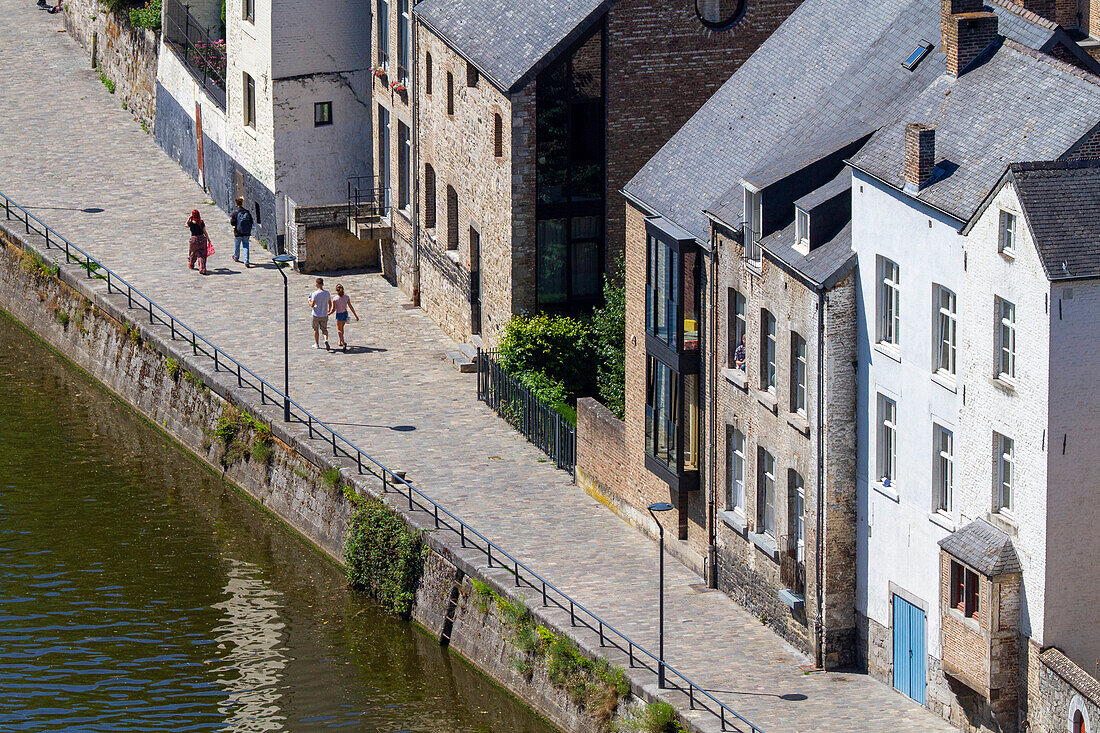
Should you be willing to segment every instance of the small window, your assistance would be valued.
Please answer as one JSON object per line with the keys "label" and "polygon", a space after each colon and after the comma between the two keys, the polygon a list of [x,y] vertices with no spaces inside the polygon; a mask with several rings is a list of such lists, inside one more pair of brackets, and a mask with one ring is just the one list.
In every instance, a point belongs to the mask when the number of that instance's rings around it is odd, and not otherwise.
{"label": "small window", "polygon": [[1085,721],[1082,712],[1079,710],[1075,710],[1073,716],[1072,720],[1071,733],[1086,733]]}
{"label": "small window", "polygon": [[1016,358],[1015,347],[1016,324],[1015,319],[1015,305],[998,297],[996,303],[997,328],[996,335],[996,376],[1000,379],[1014,379]]}
{"label": "small window", "polygon": [[377,0],[376,23],[376,38],[377,64],[380,69],[387,71],[389,70],[388,58],[389,42],[389,30],[390,22],[389,13],[390,5],[389,0]]}
{"label": "small window", "polygon": [[448,220],[447,247],[448,250],[457,250],[459,241],[458,222],[458,202],[457,193],[453,187],[447,186],[447,216]]}
{"label": "small window", "polygon": [[774,455],[762,448],[758,448],[757,477],[757,512],[757,532],[775,537],[776,526],[775,505],[776,500],[775,493],[775,464]]}
{"label": "small window", "polygon": [[242,19],[249,22],[254,23],[255,19],[255,0],[243,0],[242,5]]}
{"label": "small window", "polygon": [[425,164],[424,187],[425,194],[424,215],[425,227],[433,230],[436,226],[437,207],[436,198],[436,175],[433,167],[429,164]]}
{"label": "small window", "polygon": [[878,342],[895,346],[899,345],[900,317],[900,281],[898,265],[892,261],[880,256],[878,260],[879,289],[878,296]]}
{"label": "small window", "polygon": [[256,112],[255,83],[252,77],[248,73],[243,73],[243,122],[245,126],[256,129]]}
{"label": "small window", "polygon": [[760,379],[760,389],[774,393],[776,386],[776,319],[768,310],[761,309],[760,315],[761,321]]}
{"label": "small window", "polygon": [[731,426],[727,426],[727,499],[726,506],[727,510],[743,514],[744,510],[744,496],[746,439],[744,433]]}
{"label": "small window", "polygon": [[433,63],[432,57],[430,53],[426,53],[425,60],[425,94],[429,96],[432,95]]}
{"label": "small window", "polygon": [[761,193],[745,188],[745,199],[744,250],[744,256],[753,266],[760,267],[762,260],[762,250],[759,243],[762,235],[762,200]]}
{"label": "small window", "polygon": [[896,402],[880,394],[878,398],[878,474],[883,485],[890,486],[896,479],[896,468],[897,464],[896,449],[897,443]]}
{"label": "small window", "polygon": [[796,207],[796,246],[808,252],[810,235],[809,228],[809,213]]}
{"label": "small window", "polygon": [[453,74],[449,71],[447,75],[446,103],[447,115],[454,115],[454,87]]}
{"label": "small window", "polygon": [[999,224],[998,251],[1008,255],[1013,255],[1016,241],[1016,226],[1017,218],[1015,214],[1001,210],[999,216]]}
{"label": "small window", "polygon": [[471,88],[477,86],[479,79],[479,73],[476,67],[471,63],[467,62],[466,67],[466,86]]}
{"label": "small window", "polygon": [[946,513],[952,513],[953,507],[953,432],[937,424],[933,424],[933,452],[934,510]]}
{"label": "small window", "polygon": [[411,132],[409,127],[398,121],[398,166],[399,170],[398,183],[398,208],[407,212],[411,208],[412,172]]}
{"label": "small window", "polygon": [[745,372],[746,366],[745,340],[747,331],[745,308],[745,297],[730,287],[727,292],[727,315],[729,320],[727,329],[728,345],[728,366]]}
{"label": "small window", "polygon": [[[791,549],[798,563],[805,563],[805,486],[803,476],[796,471],[788,470],[788,486],[789,526],[791,530]],[[797,585],[801,585],[801,579]]]}
{"label": "small window", "polygon": [[950,289],[934,284],[934,301],[937,307],[933,329],[936,339],[934,346],[934,356],[933,371],[946,376],[954,377],[956,373],[956,352],[957,348],[956,317],[956,296]]}
{"label": "small window", "polygon": [[807,382],[807,343],[799,334],[791,332],[791,373],[790,382],[791,386],[790,405],[790,412],[806,417]]}
{"label": "small window", "polygon": [[975,618],[979,611],[980,592],[979,587],[979,576],[973,571],[953,560],[950,561],[951,607],[963,614],[967,618]]}
{"label": "small window", "polygon": [[697,16],[702,24],[709,28],[719,30],[728,28],[734,25],[743,17],[746,6],[746,0],[696,0],[695,4]]}
{"label": "small window", "polygon": [[398,81],[402,84],[407,84],[409,79],[409,71],[411,52],[411,36],[412,30],[409,0],[398,0],[398,68],[397,73]]}
{"label": "small window", "polygon": [[920,43],[902,63],[903,67],[910,70],[914,69],[933,47],[933,45],[923,40]]}
{"label": "small window", "polygon": [[499,158],[503,157],[503,131],[502,118],[499,113],[494,113],[494,127],[493,131],[494,149],[494,153],[495,157]]}
{"label": "small window", "polygon": [[995,475],[995,499],[994,504],[997,511],[1011,513],[1014,506],[1014,439],[994,432],[994,444],[996,468]]}
{"label": "small window", "polygon": [[320,126],[331,125],[333,121],[332,116],[332,101],[314,103],[315,119],[315,126]]}

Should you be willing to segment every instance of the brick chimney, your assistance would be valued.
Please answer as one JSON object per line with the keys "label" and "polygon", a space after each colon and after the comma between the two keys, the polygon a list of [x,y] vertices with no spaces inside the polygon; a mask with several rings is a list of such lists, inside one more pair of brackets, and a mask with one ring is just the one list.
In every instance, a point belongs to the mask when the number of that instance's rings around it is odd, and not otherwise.
{"label": "brick chimney", "polygon": [[1056,22],[1056,0],[1013,0],[1014,4],[1043,18],[1052,22]]}
{"label": "brick chimney", "polygon": [[941,40],[941,49],[947,57],[947,72],[956,76],[997,38],[997,18],[994,13],[985,11],[982,0],[941,0],[942,19]]}
{"label": "brick chimney", "polygon": [[905,156],[903,176],[905,183],[904,188],[906,192],[914,194],[931,178],[935,164],[935,129],[921,123],[908,123],[905,129]]}

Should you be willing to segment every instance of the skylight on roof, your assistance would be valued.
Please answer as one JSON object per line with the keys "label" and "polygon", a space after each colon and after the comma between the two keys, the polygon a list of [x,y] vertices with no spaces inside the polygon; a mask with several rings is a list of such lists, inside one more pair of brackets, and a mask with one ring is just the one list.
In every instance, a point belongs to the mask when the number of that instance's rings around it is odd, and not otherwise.
{"label": "skylight on roof", "polygon": [[915,68],[919,63],[929,52],[934,47],[931,43],[922,40],[918,46],[917,46],[903,63],[904,68],[911,70]]}

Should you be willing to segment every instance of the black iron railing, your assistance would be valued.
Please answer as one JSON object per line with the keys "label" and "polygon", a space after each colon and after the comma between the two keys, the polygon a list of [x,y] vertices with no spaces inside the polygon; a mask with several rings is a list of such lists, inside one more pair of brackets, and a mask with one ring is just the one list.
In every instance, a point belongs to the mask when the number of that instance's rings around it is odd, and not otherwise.
{"label": "black iron railing", "polygon": [[389,188],[380,184],[377,177],[361,175],[347,177],[347,216],[352,219],[367,221],[384,217],[390,214]]}
{"label": "black iron railing", "polygon": [[[449,511],[401,476],[396,474],[293,400],[287,400],[282,392],[213,344],[134,287],[119,275],[0,192],[6,219],[24,223],[26,233],[43,237],[47,251],[57,248],[68,264],[76,263],[88,277],[106,280],[107,295],[125,296],[127,308],[147,315],[150,328],[167,328],[173,341],[182,340],[191,346],[194,357],[210,359],[216,372],[223,372],[241,388],[248,388],[259,394],[262,404],[282,405],[285,399],[291,406],[291,420],[308,429],[309,438],[331,446],[333,458],[346,460],[345,469],[360,475],[369,474],[381,479],[383,493],[399,494],[401,502],[407,501],[409,513],[424,512],[437,530],[452,532],[458,539],[462,548],[475,550],[485,556],[490,569],[499,568],[513,577],[515,587],[530,590],[543,608],[555,608],[569,615],[570,627],[587,629],[603,648],[613,648],[625,655],[629,667],[647,670],[656,675],[659,658],[599,617]],[[691,709],[707,711],[720,721],[721,729],[757,733],[763,731],[665,661],[666,689],[677,691],[687,697]]]}
{"label": "black iron railing", "polygon": [[205,91],[222,110],[226,110],[226,80],[227,58],[225,41],[211,36],[206,28],[196,21],[189,11],[189,6],[178,0],[165,0],[165,20],[163,36],[166,41],[177,46],[185,63],[197,80],[201,81]]}
{"label": "black iron railing", "polygon": [[576,457],[576,430],[563,415],[552,407],[542,402],[514,377],[503,369],[496,358],[496,352],[479,350],[477,361],[477,381],[478,399],[484,402],[544,452],[553,459],[558,468],[570,471],[574,469]]}

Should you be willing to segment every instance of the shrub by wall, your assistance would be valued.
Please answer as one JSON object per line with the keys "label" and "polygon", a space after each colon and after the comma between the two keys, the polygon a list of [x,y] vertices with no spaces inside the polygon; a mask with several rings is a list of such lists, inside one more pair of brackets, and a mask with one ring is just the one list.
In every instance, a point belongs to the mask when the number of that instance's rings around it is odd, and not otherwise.
{"label": "shrub by wall", "polygon": [[428,548],[418,533],[410,529],[395,511],[377,499],[358,499],[348,526],[345,547],[346,576],[353,587],[364,591],[384,608],[405,619],[409,618]]}

